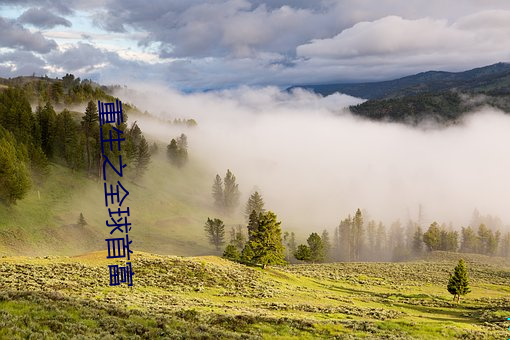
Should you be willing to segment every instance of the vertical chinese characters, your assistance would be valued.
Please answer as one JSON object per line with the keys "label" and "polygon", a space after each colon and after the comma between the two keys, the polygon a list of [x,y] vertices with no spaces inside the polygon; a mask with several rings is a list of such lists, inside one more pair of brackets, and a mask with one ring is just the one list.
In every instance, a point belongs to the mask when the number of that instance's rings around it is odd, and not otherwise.
{"label": "vertical chinese characters", "polygon": [[[101,144],[101,154],[103,162],[102,170],[105,201],[105,206],[108,210],[110,220],[106,220],[106,225],[110,230],[111,238],[105,239],[107,243],[108,254],[107,259],[113,259],[124,258],[130,261],[130,256],[133,252],[130,248],[132,241],[129,240],[129,231],[131,231],[131,223],[127,222],[130,215],[130,210],[127,206],[122,207],[125,198],[129,195],[129,191],[122,185],[119,179],[115,181],[112,177],[107,180],[107,165],[119,177],[123,178],[123,169],[128,165],[122,163],[121,144],[126,139],[122,137],[123,132],[118,126],[124,122],[121,102],[117,99],[115,103],[103,103],[98,100],[98,107],[100,128]],[[131,262],[126,262],[125,266],[113,265],[109,265],[110,282],[110,286],[120,285],[120,283],[125,283],[129,286],[133,285],[133,273]]]}

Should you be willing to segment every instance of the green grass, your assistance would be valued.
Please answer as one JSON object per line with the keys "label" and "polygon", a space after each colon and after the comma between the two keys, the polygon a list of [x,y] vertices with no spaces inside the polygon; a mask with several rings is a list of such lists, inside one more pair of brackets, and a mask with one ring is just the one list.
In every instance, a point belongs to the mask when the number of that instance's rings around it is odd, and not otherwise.
{"label": "green grass", "polygon": [[85,338],[117,337],[148,338],[203,338],[326,339],[334,337],[440,339],[446,338],[501,339],[509,336],[507,319],[510,315],[510,299],[506,287],[510,286],[510,264],[505,260],[464,254],[468,264],[472,293],[462,299],[460,304],[454,303],[446,288],[445,270],[452,270],[456,263],[456,254],[436,254],[436,260],[402,263],[352,263],[295,265],[263,269],[247,267],[212,256],[187,258],[136,253],[132,261],[135,274],[133,287],[109,287],[107,265],[113,262],[106,259],[104,251],[76,257],[52,257],[48,258],[10,257],[0,258],[0,338],[23,338],[36,333],[39,337],[78,336]]}
{"label": "green grass", "polygon": [[[40,183],[35,183],[24,199],[10,207],[0,204],[0,255],[73,255],[105,249],[104,239],[110,234],[105,224],[109,213],[104,203],[103,182],[87,178],[83,172],[75,172],[57,164],[52,163],[47,177]],[[142,180],[135,184],[127,179],[121,181],[130,193],[123,205],[130,207],[133,245],[134,249],[159,253],[186,255],[210,254],[215,252],[208,243],[203,232],[203,225],[208,217],[219,216],[212,208],[210,189],[213,176],[198,164],[192,161],[183,169],[177,169],[169,164],[162,153],[155,156],[149,169]],[[82,212],[89,225],[82,227],[77,225],[78,217]],[[226,223],[232,223],[235,217],[224,219]]]}

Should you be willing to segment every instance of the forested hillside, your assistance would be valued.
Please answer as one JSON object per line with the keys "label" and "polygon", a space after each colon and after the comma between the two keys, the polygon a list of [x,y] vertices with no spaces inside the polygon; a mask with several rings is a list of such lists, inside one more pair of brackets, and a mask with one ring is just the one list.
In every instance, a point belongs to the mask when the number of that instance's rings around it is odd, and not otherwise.
{"label": "forested hillside", "polygon": [[366,83],[315,85],[295,86],[311,90],[322,95],[329,95],[336,92],[343,93],[362,98],[368,99],[365,103],[349,107],[352,113],[369,119],[417,124],[425,120],[434,121],[445,124],[458,122],[464,113],[475,111],[487,106],[496,108],[505,112],[510,112],[510,63],[498,63],[493,65],[456,73],[450,72],[429,71],[389,81]]}

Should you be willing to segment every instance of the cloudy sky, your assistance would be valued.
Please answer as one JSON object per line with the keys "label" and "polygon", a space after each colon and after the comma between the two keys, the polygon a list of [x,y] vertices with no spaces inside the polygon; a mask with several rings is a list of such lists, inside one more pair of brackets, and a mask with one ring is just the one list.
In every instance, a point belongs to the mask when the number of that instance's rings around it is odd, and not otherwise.
{"label": "cloudy sky", "polygon": [[150,81],[182,90],[216,89],[244,85],[270,85],[285,86],[295,84],[382,80],[433,69],[455,71],[510,60],[510,2],[506,0],[421,1],[413,0],[320,0],[314,1],[206,0],[111,0],[107,1],[95,0],[0,0],[0,77],[37,74],[60,78],[67,72],[107,84],[137,81]]}

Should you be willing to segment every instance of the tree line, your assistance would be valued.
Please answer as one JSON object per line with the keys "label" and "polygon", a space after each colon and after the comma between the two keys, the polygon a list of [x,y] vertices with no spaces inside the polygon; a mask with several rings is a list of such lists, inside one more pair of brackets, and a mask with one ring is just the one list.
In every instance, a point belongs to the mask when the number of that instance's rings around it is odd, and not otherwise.
{"label": "tree line", "polygon": [[[6,204],[12,204],[24,197],[32,182],[43,180],[49,169],[49,162],[54,162],[70,168],[76,171],[81,171],[93,177],[102,177],[102,168],[101,131],[99,127],[96,101],[90,100],[83,114],[65,109],[57,113],[50,101],[40,104],[33,113],[26,91],[18,87],[10,87],[0,92],[0,165],[3,171],[0,181],[0,200]],[[120,136],[126,140],[122,142],[120,152],[115,147],[111,151],[107,142],[104,146],[104,155],[112,160],[121,155],[123,163],[128,165],[124,170],[129,178],[134,181],[142,177],[149,165],[151,156],[148,144],[136,122],[128,126],[126,112],[124,112],[124,122],[117,127],[120,131]],[[103,140],[109,139],[110,124],[104,124],[103,129]]]}
{"label": "tree line", "polygon": [[510,257],[510,232],[503,234],[497,229],[491,229],[482,222],[477,228],[469,227],[462,227],[460,232],[447,225],[434,222],[425,230],[416,222],[410,220],[405,228],[398,220],[387,229],[383,223],[372,220],[365,222],[361,210],[357,209],[353,217],[349,216],[341,221],[335,229],[332,238],[327,230],[323,230],[321,236],[316,232],[311,233],[307,239],[307,243],[296,246],[289,245],[290,251],[297,260],[311,262],[360,261],[399,261],[417,257],[428,251],[440,250],[445,251],[482,254],[492,256]]}

